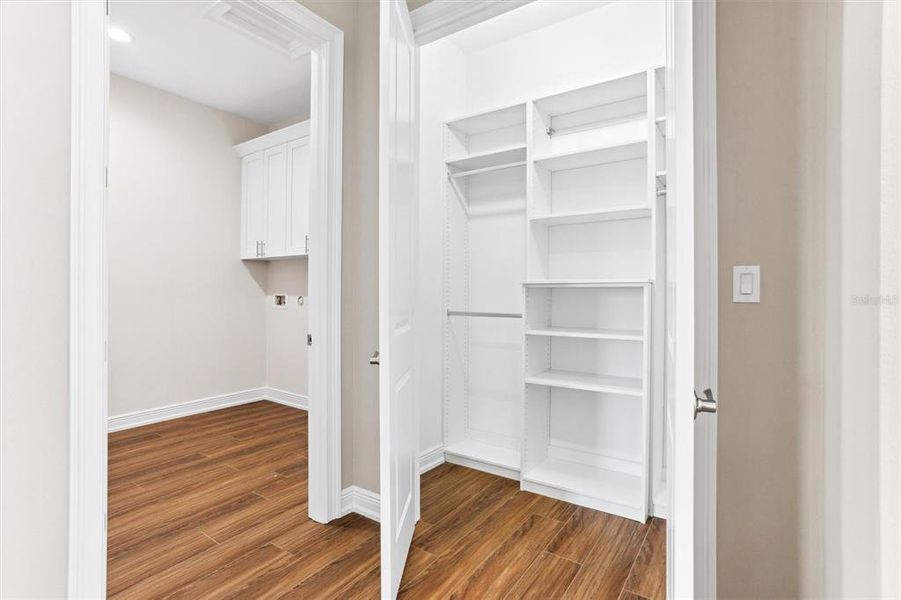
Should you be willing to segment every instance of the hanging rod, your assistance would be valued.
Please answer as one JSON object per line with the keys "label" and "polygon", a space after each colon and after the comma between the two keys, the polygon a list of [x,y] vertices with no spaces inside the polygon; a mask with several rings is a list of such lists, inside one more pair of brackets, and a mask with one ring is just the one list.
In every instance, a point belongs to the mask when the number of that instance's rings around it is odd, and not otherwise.
{"label": "hanging rod", "polygon": [[525,166],[527,161],[517,161],[515,162],[507,163],[499,165],[480,168],[471,170],[454,172],[448,172],[448,177],[454,179],[462,177],[466,177],[479,174]]}
{"label": "hanging rod", "polygon": [[447,315],[450,316],[484,317],[507,318],[522,318],[522,314],[520,313],[481,312],[479,311],[465,311],[447,310]]}

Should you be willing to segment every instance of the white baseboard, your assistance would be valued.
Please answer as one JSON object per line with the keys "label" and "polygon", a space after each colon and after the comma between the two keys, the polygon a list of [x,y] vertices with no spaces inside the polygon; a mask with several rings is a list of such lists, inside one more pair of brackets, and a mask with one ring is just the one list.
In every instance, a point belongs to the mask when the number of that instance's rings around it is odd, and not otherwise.
{"label": "white baseboard", "polygon": [[263,387],[263,399],[282,404],[287,406],[304,410],[308,410],[308,398],[306,395],[294,393],[279,389],[270,387]]}
{"label": "white baseboard", "polygon": [[342,490],[341,505],[341,512],[342,516],[346,515],[352,512],[359,514],[376,522],[380,522],[380,498],[378,494],[357,486],[353,485]]}
{"label": "white baseboard", "polygon": [[113,432],[178,418],[240,405],[263,400],[268,400],[296,408],[306,410],[308,405],[307,397],[302,395],[266,387],[261,387],[228,394],[219,395],[161,407],[114,416],[108,417],[108,431]]}
{"label": "white baseboard", "polygon": [[439,444],[420,453],[420,473],[424,473],[444,463],[445,459],[444,448],[443,444]]}
{"label": "white baseboard", "polygon": [[[343,516],[353,512],[378,522],[380,518],[380,495],[376,493],[354,485],[346,488],[342,491],[341,514]],[[436,467],[445,462],[443,445],[439,444],[421,453],[420,458],[420,472],[424,473]]]}

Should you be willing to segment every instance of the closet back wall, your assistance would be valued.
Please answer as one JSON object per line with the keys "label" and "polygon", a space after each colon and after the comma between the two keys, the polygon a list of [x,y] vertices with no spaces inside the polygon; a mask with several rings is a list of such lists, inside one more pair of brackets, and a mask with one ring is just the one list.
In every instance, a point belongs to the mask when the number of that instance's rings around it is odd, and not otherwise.
{"label": "closet back wall", "polygon": [[[444,164],[444,123],[448,120],[481,111],[499,108],[663,64],[665,58],[665,5],[658,2],[614,2],[496,43],[482,43],[488,37],[477,31],[489,24],[484,23],[463,32],[446,37],[422,48],[420,56],[420,159],[420,193],[424,206],[420,211],[420,328],[423,338],[420,356],[422,372],[422,401],[420,407],[420,451],[426,453],[443,443],[443,389],[442,344],[434,341],[441,339],[443,324],[443,278],[439,265],[443,265],[443,208],[446,172]],[[513,17],[511,12],[494,20]]]}
{"label": "closet back wall", "polygon": [[233,145],[268,132],[265,126],[118,76],[111,76],[111,116],[110,197],[108,218],[110,381],[109,414],[113,416],[259,387],[266,382],[266,317],[265,304],[266,264],[239,261],[240,169]]}

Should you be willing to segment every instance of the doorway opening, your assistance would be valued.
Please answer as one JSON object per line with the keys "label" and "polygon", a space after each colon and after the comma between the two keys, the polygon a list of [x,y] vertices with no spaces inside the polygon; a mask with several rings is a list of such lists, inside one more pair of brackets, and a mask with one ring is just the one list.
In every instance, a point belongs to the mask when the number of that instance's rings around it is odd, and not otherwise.
{"label": "doorway opening", "polygon": [[[705,208],[694,196],[693,52],[703,53],[707,13],[679,3],[603,2],[531,2],[473,26],[467,14],[456,23],[427,4],[408,17],[401,1],[382,4],[380,262],[381,458],[382,586],[385,594],[516,590],[551,597],[694,596],[698,547],[693,543],[695,498],[684,493],[703,477],[711,448],[694,451],[693,413],[681,398],[695,384],[695,339],[703,346],[694,315],[695,266],[695,212]],[[423,552],[457,574],[452,578],[436,567],[420,572]],[[442,35],[425,26],[420,41],[413,26],[429,19],[434,16]],[[405,273],[413,255],[416,290],[395,274]],[[671,516],[679,515],[679,537],[674,540]],[[698,456],[698,476],[684,463]],[[684,568],[675,575],[676,549]],[[703,247],[708,232],[697,227]]]}
{"label": "doorway opening", "polygon": [[81,598],[134,593],[160,579],[158,573],[194,562],[194,581],[205,576],[199,558],[209,547],[222,533],[263,518],[263,505],[284,502],[292,525],[315,527],[340,515],[340,337],[342,32],[299,4],[248,0],[200,3],[73,1],[73,49],[72,289],[70,594]]}

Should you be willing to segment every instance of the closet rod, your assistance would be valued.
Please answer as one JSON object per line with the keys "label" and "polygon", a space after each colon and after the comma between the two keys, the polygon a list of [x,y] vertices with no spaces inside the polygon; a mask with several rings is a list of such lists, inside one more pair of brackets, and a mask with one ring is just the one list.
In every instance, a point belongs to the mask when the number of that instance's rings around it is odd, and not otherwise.
{"label": "closet rod", "polygon": [[506,318],[522,318],[522,314],[520,313],[481,312],[479,311],[465,311],[447,310],[447,316],[487,317]]}

